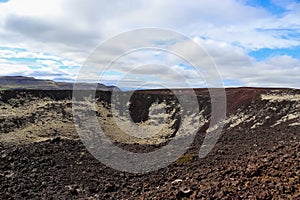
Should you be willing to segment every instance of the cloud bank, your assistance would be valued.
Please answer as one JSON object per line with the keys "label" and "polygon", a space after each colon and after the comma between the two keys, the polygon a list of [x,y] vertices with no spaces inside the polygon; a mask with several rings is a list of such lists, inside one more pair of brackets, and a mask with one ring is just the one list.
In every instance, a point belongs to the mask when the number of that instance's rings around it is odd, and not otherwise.
{"label": "cloud bank", "polygon": [[[1,75],[22,75],[59,80],[74,80],[79,69],[91,51],[104,41],[117,34],[134,29],[148,27],[166,28],[185,34],[206,49],[217,65],[226,86],[259,86],[282,87],[300,87],[300,83],[297,79],[300,71],[300,55],[294,52],[300,51],[300,3],[293,1],[270,0],[263,4],[246,0],[202,1],[188,0],[183,2],[172,0],[161,1],[157,0],[150,1],[140,0],[130,1],[118,0],[111,2],[100,0],[54,0],[50,1],[28,0],[11,0],[6,2],[0,1],[0,59]],[[180,85],[175,74],[170,74],[170,69],[176,69],[182,75],[192,81],[195,87],[203,85],[203,80],[193,76],[193,70],[182,63],[176,63],[176,58],[168,68],[151,67],[139,69],[145,74],[135,72],[126,78],[128,86],[133,87],[144,82],[145,80],[167,82],[175,87]],[[127,64],[138,65],[144,65],[157,59],[162,65],[166,60],[160,58],[159,53],[152,52],[148,53],[140,52],[140,54],[133,55],[126,60]],[[104,78],[104,82],[114,83],[124,75],[126,71],[124,65],[114,66],[114,71],[109,71]],[[91,66],[91,75],[98,76],[93,71]],[[259,54],[265,55],[262,59]]]}

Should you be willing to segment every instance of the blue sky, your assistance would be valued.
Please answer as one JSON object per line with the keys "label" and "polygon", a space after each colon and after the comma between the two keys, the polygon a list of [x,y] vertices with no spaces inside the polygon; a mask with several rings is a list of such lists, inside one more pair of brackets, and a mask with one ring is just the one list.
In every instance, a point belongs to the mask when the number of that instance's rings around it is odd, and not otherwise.
{"label": "blue sky", "polygon": [[274,49],[266,48],[259,49],[255,51],[250,51],[248,55],[255,58],[258,61],[262,61],[269,57],[271,57],[287,55],[292,57],[298,59],[300,58],[300,47],[298,46],[294,47],[288,48],[278,48]]}
{"label": "blue sky", "polygon": [[276,1],[268,0],[248,0],[247,2],[246,0],[246,5],[254,6],[255,7],[259,7],[267,10],[267,11],[277,15],[283,14],[287,10],[281,6],[277,4],[276,5]]}
{"label": "blue sky", "polygon": [[[207,51],[216,64],[225,87],[241,86],[270,87],[300,87],[300,19],[300,1],[285,0],[224,0],[221,5],[217,0],[206,1],[188,0],[183,3],[173,0],[134,1],[118,0],[111,2],[92,0],[55,0],[51,1],[29,0],[0,0],[0,75],[21,75],[63,81],[74,81],[80,68],[88,57],[92,50],[111,37],[120,33],[138,28],[151,27],[164,28],[185,34]],[[167,82],[173,87],[182,87],[177,75],[171,74],[167,68],[159,68],[148,65],[146,69],[128,75],[129,66],[144,65],[153,62],[167,63],[168,56],[153,52],[141,52],[134,55],[129,55],[128,59],[105,72],[105,76],[101,77],[101,82],[108,84],[122,83],[121,87],[134,88],[147,82],[157,82],[163,84]],[[182,76],[192,82],[194,87],[205,87],[205,81],[193,76],[193,68],[174,58],[169,64],[170,69],[179,71]],[[93,72],[93,66],[89,66],[91,70],[87,74],[87,81],[95,81],[101,72]],[[177,45],[176,41],[171,38],[161,43],[171,49]],[[142,38],[136,38],[139,42],[143,43]]]}

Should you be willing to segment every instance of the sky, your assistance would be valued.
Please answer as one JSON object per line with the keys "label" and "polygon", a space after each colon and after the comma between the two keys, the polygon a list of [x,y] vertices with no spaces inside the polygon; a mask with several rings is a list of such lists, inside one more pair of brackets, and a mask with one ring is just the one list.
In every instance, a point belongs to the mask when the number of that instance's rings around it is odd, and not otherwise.
{"label": "sky", "polygon": [[[111,38],[121,33],[138,29],[153,27],[175,31],[188,37],[204,49],[213,61],[225,87],[247,86],[252,87],[283,87],[300,88],[300,1],[293,0],[212,0],[208,1],[188,0],[184,1],[168,0],[117,0],[113,1],[95,0],[53,0],[49,1],[33,0],[0,0],[0,76],[11,76],[16,75],[29,76],[37,78],[71,82],[75,80],[86,61],[97,48]],[[181,80],[187,80],[192,87],[207,87],[205,77],[197,75],[195,67],[168,52],[151,49],[145,49],[124,55],[108,69],[98,68],[91,64],[85,68],[86,81],[98,81],[110,85],[117,85],[122,88],[155,88],[164,86],[173,87],[186,87]],[[161,46],[168,50],[181,49],[195,58],[205,60],[208,56],[192,50],[183,42],[167,37],[163,40],[159,41]],[[99,56],[104,58],[111,58],[111,53],[116,49],[124,48],[128,41],[121,41],[109,47]],[[144,38],[136,37],[135,42],[145,46],[150,45]],[[206,66],[195,66],[201,68]]]}

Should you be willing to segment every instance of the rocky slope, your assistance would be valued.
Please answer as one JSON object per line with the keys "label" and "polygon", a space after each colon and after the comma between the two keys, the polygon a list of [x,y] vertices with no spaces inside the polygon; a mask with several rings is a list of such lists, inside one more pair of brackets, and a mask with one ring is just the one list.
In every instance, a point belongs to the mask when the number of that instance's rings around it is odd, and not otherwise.
{"label": "rocky slope", "polygon": [[[205,135],[210,133],[208,126],[210,115],[210,98],[207,90],[203,89],[196,90],[200,106],[199,115],[192,117],[200,117],[201,125],[194,142],[184,155],[175,162],[166,168],[145,174],[133,174],[120,172],[106,167],[90,155],[78,138],[73,122],[71,97],[73,91],[39,91],[35,90],[17,91],[0,91],[0,98],[0,163],[0,197],[6,199],[40,198],[87,199],[207,199],[211,198],[234,199],[300,199],[300,158],[299,154],[300,140],[300,91],[291,89],[241,88],[226,89],[227,99],[227,115],[221,137],[212,151],[205,159],[198,159],[198,152]],[[148,152],[160,147],[176,136],[176,131],[180,123],[188,127],[193,121],[193,119],[183,124],[178,116],[178,101],[167,91],[154,90],[150,91],[138,91],[131,97],[131,101],[128,105],[131,118],[140,127],[156,131],[155,127],[160,131],[150,139],[139,139],[126,135],[126,131],[118,129],[117,124],[130,128],[130,124],[126,124],[126,119],[124,113],[119,113],[120,118],[113,120],[112,115],[109,92],[96,92],[97,102],[94,110],[100,123],[105,129],[107,134],[119,146],[125,149],[136,152]],[[165,121],[159,125],[152,126],[155,121]],[[164,116],[158,113],[162,107],[165,111]]]}

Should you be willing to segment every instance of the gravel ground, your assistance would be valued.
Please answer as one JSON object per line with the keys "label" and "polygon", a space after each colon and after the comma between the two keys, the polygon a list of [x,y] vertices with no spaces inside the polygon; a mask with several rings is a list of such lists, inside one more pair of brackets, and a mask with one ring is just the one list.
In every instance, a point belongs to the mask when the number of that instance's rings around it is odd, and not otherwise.
{"label": "gravel ground", "polygon": [[[7,92],[0,96],[0,164],[0,199],[300,199],[300,133],[299,116],[300,106],[299,90],[234,89],[228,89],[227,94],[227,117],[221,138],[207,157],[200,159],[198,153],[204,137],[207,132],[207,123],[200,129],[194,142],[183,156],[165,168],[145,174],[134,174],[117,171],[102,164],[89,153],[79,139],[74,129],[70,102],[71,92],[57,91],[41,92],[37,91],[25,92]],[[132,143],[117,143],[119,147],[135,152],[149,152],[164,145],[156,145]],[[135,116],[136,121],[148,117],[144,114],[140,116],[139,109],[145,110],[151,103],[145,107],[137,107]],[[132,101],[143,102],[148,93],[144,91]],[[161,98],[160,91],[152,91],[152,96]],[[197,94],[207,100],[203,91],[199,90]],[[108,97],[102,94],[103,102]],[[261,99],[261,92],[266,96]]]}
{"label": "gravel ground", "polygon": [[[1,147],[0,170],[0,193],[2,199],[128,199],[260,199],[300,199],[300,155],[299,151],[300,145],[298,138],[280,142],[269,140],[262,141],[258,144],[252,143],[255,141],[241,141],[242,137],[236,138],[232,135],[228,134],[221,138],[218,144],[206,158],[200,160],[197,156],[197,140],[200,144],[201,137],[197,139],[191,149],[183,156],[166,168],[146,174],[135,174],[125,173],[111,169],[102,164],[89,154],[83,145],[79,140],[65,140],[58,138],[38,143],[13,147]],[[123,148],[132,148],[137,149],[136,147],[127,145]],[[152,148],[144,145],[143,149]]]}

